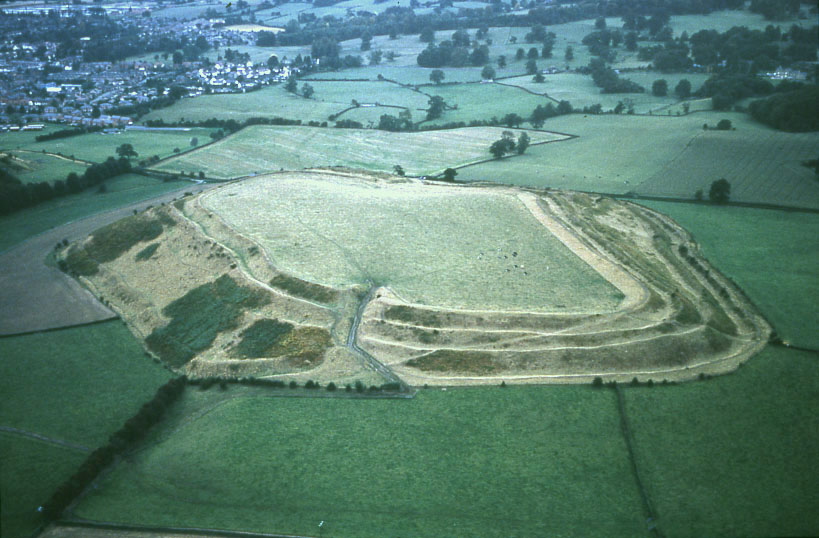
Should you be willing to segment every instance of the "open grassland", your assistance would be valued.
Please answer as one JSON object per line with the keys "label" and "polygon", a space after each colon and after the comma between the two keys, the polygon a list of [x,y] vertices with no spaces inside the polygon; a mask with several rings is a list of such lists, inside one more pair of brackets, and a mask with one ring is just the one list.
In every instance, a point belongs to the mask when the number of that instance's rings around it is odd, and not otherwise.
{"label": "open grassland", "polygon": [[[692,199],[699,188],[707,194],[711,181],[724,177],[732,183],[731,200],[819,208],[819,183],[801,162],[812,157],[819,146],[819,136],[815,133],[784,133],[759,125],[736,113],[708,112],[681,117],[658,117],[572,114],[547,120],[544,129],[579,135],[577,139],[532,148],[521,158],[505,161],[491,161],[459,170],[458,180],[485,180],[522,185],[622,194],[630,191],[653,196],[682,197]],[[705,122],[713,127],[722,118],[732,119],[737,131],[702,130]]]}
{"label": "open grassland", "polygon": [[[488,147],[500,137],[503,130],[499,128],[474,128],[416,133],[394,133],[372,130],[334,129],[303,127],[252,126],[205,148],[166,161],[156,166],[158,170],[176,172],[204,172],[208,178],[230,178],[285,169],[290,170],[310,167],[339,166],[391,172],[395,165],[400,165],[409,175],[438,174],[447,168],[489,158]],[[561,139],[565,137],[546,132],[528,131],[533,144]]]}
{"label": "open grassland", "polygon": [[94,448],[100,445],[133,414],[143,402],[151,397],[158,386],[168,380],[170,373],[146,357],[141,347],[121,322],[112,321],[94,325],[0,339],[0,387],[5,403],[0,409],[0,425],[29,431],[85,445]]}
{"label": "open grassland", "polygon": [[22,149],[36,142],[36,137],[41,135],[50,133],[54,131],[64,129],[65,126],[53,124],[44,124],[44,130],[10,131],[0,132],[0,149]]}
{"label": "open grassland", "polygon": [[626,406],[634,435],[637,464],[657,512],[657,525],[664,535],[671,537],[728,536],[813,536],[819,532],[819,514],[815,509],[819,500],[815,470],[819,462],[819,420],[815,411],[819,402],[819,362],[816,355],[790,350],[770,348],[733,374],[705,382],[685,384],[667,389],[642,387],[625,389]]}
{"label": "open grassland", "polygon": [[[238,397],[214,407],[213,398],[224,399],[224,393],[187,391],[179,405],[189,407],[189,415],[173,416],[147,445],[115,470],[75,511],[76,516],[98,520],[250,530],[294,534],[315,534],[318,522],[323,520],[325,535],[342,536],[485,536],[579,535],[591,528],[608,536],[635,536],[644,531],[638,495],[631,475],[612,393],[582,388],[498,387],[454,392],[424,391],[414,399],[404,401]],[[230,387],[226,393],[240,395],[242,389]],[[212,409],[207,415],[196,410]]]}
{"label": "open grassland", "polygon": [[88,189],[80,193],[50,200],[7,216],[0,217],[0,251],[3,251],[31,237],[54,227],[98,213],[114,209],[157,196],[170,191],[182,188],[191,183],[178,181],[164,183],[159,180],[134,174],[128,174],[106,181],[107,192],[99,193],[94,189]]}
{"label": "open grassland", "polygon": [[[692,198],[697,190],[701,190],[707,195],[711,182],[724,177],[731,183],[731,201],[756,203],[773,203],[789,206],[819,208],[819,184],[813,170],[801,165],[819,152],[819,133],[784,133],[751,121],[741,114],[720,113],[720,117],[730,118],[736,130],[729,131],[703,130],[690,140],[682,152],[633,190],[639,194],[685,198]],[[707,117],[713,129],[715,113]],[[702,115],[696,115],[704,124],[707,118]]]}
{"label": "open grassland", "polygon": [[14,175],[24,183],[48,182],[52,183],[56,180],[64,180],[69,173],[74,172],[80,175],[85,171],[86,167],[85,163],[74,162],[68,159],[31,151],[9,151],[0,153],[0,165]]}
{"label": "open grassland", "polygon": [[816,268],[819,262],[819,215],[771,210],[643,201],[643,204],[670,216],[692,233],[702,248],[705,256],[743,289],[771,322],[781,338],[795,345],[819,349],[819,335],[816,330],[816,321],[819,317],[819,282],[816,277]]}
{"label": "open grassland", "polygon": [[[401,299],[434,306],[515,310],[607,311],[618,303],[618,291],[544,229],[514,195],[497,190],[422,185],[417,183],[374,181],[351,176],[317,174],[252,178],[200,198],[206,208],[218,214],[230,226],[260,244],[278,269],[305,279],[335,287],[376,284],[391,288]],[[446,248],[433,247],[441,240]],[[329,209],[335,218],[326,218]]]}
{"label": "open grassland", "polygon": [[442,96],[449,107],[457,105],[457,109],[447,109],[439,119],[429,122],[431,124],[441,124],[453,122],[468,122],[472,120],[489,120],[493,117],[501,118],[510,113],[516,113],[522,117],[529,117],[537,105],[545,105],[552,102],[545,97],[534,95],[516,88],[506,87],[496,84],[473,83],[460,85],[435,87],[426,89],[430,94]]}
{"label": "open grassland", "polygon": [[[10,433],[0,432],[0,499],[0,534],[6,538],[28,538],[44,521],[37,511],[37,507],[47,500],[54,490],[78,468],[87,455],[82,452]],[[3,405],[10,405],[7,400]]]}

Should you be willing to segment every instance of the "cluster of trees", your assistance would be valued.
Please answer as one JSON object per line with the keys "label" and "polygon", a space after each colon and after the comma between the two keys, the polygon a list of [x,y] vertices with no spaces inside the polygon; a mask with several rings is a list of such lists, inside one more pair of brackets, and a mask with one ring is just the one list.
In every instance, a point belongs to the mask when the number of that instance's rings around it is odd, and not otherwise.
{"label": "cluster of trees", "polygon": [[110,157],[103,163],[91,165],[80,175],[74,172],[69,173],[65,180],[57,180],[53,182],[23,183],[10,172],[0,167],[0,215],[9,214],[54,198],[76,193],[90,187],[97,186],[104,188],[103,182],[113,177],[129,172],[132,167],[127,157],[123,156],[118,159]]}
{"label": "cluster of trees", "polygon": [[711,97],[714,110],[728,110],[736,101],[753,96],[767,96],[775,91],[773,84],[767,80],[755,76],[725,73],[716,75],[708,79],[696,93],[697,97]]}
{"label": "cluster of trees", "polygon": [[514,151],[521,156],[526,150],[530,143],[530,138],[526,132],[521,132],[516,143],[513,132],[508,131],[503,131],[501,138],[491,144],[489,151],[495,159],[500,159],[505,155]]}
{"label": "cluster of trees", "polygon": [[781,20],[792,17],[799,13],[801,2],[800,0],[752,0],[748,9],[752,12],[761,14],[766,20]]}
{"label": "cluster of trees", "polygon": [[[674,93],[681,99],[684,99],[690,96],[691,92],[691,82],[687,79],[681,79],[674,89]],[[668,83],[665,79],[658,79],[653,82],[652,87],[652,94],[656,96],[666,96],[669,90]]]}
{"label": "cluster of trees", "polygon": [[749,113],[755,120],[784,131],[797,132],[819,131],[819,86],[810,85],[786,93],[782,93],[763,99],[752,102],[749,107]]}
{"label": "cluster of trees", "polygon": [[149,401],[115,433],[109,439],[107,444],[91,453],[82,464],[76,473],[57,488],[50,498],[42,507],[42,511],[47,520],[53,520],[59,518],[65,509],[98,475],[101,471],[113,462],[115,457],[123,453],[136,442],[142,439],[150,428],[159,422],[166,411],[183,393],[187,379],[183,376],[169,381],[158,389],[154,397]]}
{"label": "cluster of trees", "polygon": [[485,65],[489,60],[489,48],[485,45],[475,46],[470,53],[467,47],[460,45],[456,45],[454,41],[446,40],[437,45],[431,43],[418,55],[417,60],[418,65],[422,67],[441,67],[445,66],[462,67],[467,65],[478,66]]}
{"label": "cluster of trees", "polygon": [[100,126],[89,126],[87,127],[82,127],[57,130],[52,132],[36,136],[35,139],[38,142],[48,141],[76,136],[89,133],[98,132],[104,128]]}
{"label": "cluster of trees", "polygon": [[593,58],[590,62],[588,69],[595,84],[602,89],[602,93],[641,93],[645,91],[643,87],[631,80],[620,78],[617,73],[606,65],[604,60],[600,58]]}

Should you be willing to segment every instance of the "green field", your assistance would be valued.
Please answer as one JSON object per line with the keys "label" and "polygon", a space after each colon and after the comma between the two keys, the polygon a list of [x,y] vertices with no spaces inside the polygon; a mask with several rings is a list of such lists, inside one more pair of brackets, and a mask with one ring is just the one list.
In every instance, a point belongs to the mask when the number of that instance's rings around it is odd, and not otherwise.
{"label": "green field", "polygon": [[640,203],[669,215],[693,234],[708,259],[742,288],[770,321],[783,339],[796,345],[815,349],[819,348],[819,334],[816,330],[816,321],[819,317],[819,281],[816,276],[816,269],[819,264],[819,215],[771,210],[641,201]]}
{"label": "green field", "polygon": [[226,223],[262,245],[277,268],[307,280],[335,287],[374,283],[387,286],[404,299],[428,305],[461,308],[550,311],[603,311],[615,307],[623,295],[545,229],[514,195],[493,190],[456,187],[426,186],[418,183],[378,184],[356,178],[320,178],[294,175],[252,178],[223,188],[202,198],[202,203],[222,217]]}
{"label": "green field", "polygon": [[0,534],[7,538],[27,538],[44,522],[36,509],[44,502],[63,481],[73,474],[85,458],[85,453],[21,436],[14,434],[0,432],[0,499]]}
{"label": "green field", "polygon": [[[731,200],[746,202],[765,203],[819,208],[819,184],[801,163],[815,153],[819,138],[816,133],[795,134],[779,132],[753,122],[738,113],[703,112],[682,117],[663,117],[572,114],[547,120],[544,129],[578,135],[577,139],[532,148],[521,158],[508,161],[493,161],[459,170],[458,181],[487,180],[514,184],[620,194],[630,191],[655,196],[694,198],[695,191],[702,188],[706,195],[712,181],[725,176],[732,184]],[[703,122],[713,126],[722,118],[731,119],[737,131],[703,131]]]}
{"label": "green field", "polygon": [[52,183],[56,180],[64,180],[71,171],[81,175],[86,169],[86,164],[71,161],[51,155],[30,151],[9,151],[8,153],[12,158],[14,166],[9,169],[23,183],[47,182]]}
{"label": "green field", "polygon": [[[605,536],[636,536],[645,532],[639,499],[629,467],[612,392],[573,387],[514,387],[451,391],[422,391],[414,400],[398,401],[241,397],[244,389],[232,387],[227,390],[237,396],[214,408],[214,399],[225,399],[224,393],[188,390],[179,406],[187,406],[188,415],[169,419],[158,444],[151,444],[116,469],[74,512],[79,517],[125,522],[207,527],[318,535],[318,521],[325,521],[323,531],[326,536],[578,536],[591,529]],[[197,409],[214,409],[203,416]]]}
{"label": "green field", "polygon": [[[400,165],[409,175],[429,175],[441,173],[446,168],[491,158],[487,148],[500,137],[503,130],[499,128],[473,128],[415,133],[395,133],[371,130],[295,127],[252,126],[210,146],[163,162],[155,168],[163,171],[204,172],[208,178],[229,178],[284,169],[288,170],[324,166],[342,166],[392,172],[395,165]],[[560,139],[559,135],[544,132],[528,131],[533,144]],[[440,151],[443,146],[450,151]]]}
{"label": "green field", "polygon": [[60,225],[98,213],[111,210],[157,196],[167,192],[183,188],[191,183],[185,181],[163,182],[159,180],[134,174],[128,174],[109,180],[105,184],[108,192],[98,193],[96,189],[89,189],[77,194],[53,199],[9,215],[0,217],[0,252],[5,250],[33,236]]}
{"label": "green field", "polygon": [[819,492],[815,479],[819,456],[819,420],[815,411],[819,403],[819,361],[816,354],[770,348],[733,374],[705,382],[683,384],[666,390],[661,387],[625,390],[626,407],[634,434],[638,465],[657,512],[657,526],[668,537],[735,536],[815,536],[819,530]]}
{"label": "green field", "polygon": [[[147,401],[158,387],[170,378],[169,373],[146,357],[141,347],[120,321],[113,321],[96,325],[0,339],[0,391],[3,395],[3,403],[0,407],[0,426],[11,427],[94,449],[99,446]],[[35,511],[64,479],[74,471],[85,456],[82,451],[55,445],[14,434],[0,433],[1,459],[0,488],[3,500],[3,536],[28,536],[41,521]]]}
{"label": "green field", "polygon": [[433,124],[441,124],[453,122],[468,122],[472,120],[489,120],[493,117],[501,118],[510,113],[516,113],[522,117],[527,118],[538,105],[545,105],[551,102],[545,97],[534,95],[519,89],[488,83],[476,83],[451,86],[443,86],[425,89],[431,94],[442,96],[449,106],[458,106],[457,110],[447,110],[440,118],[428,123]]}
{"label": "green field", "polygon": [[[127,130],[111,134],[101,133],[93,133],[41,142],[20,139],[16,145],[28,151],[37,152],[45,151],[92,162],[103,162],[109,157],[117,157],[116,148],[125,143],[131,144],[139,155],[135,160],[138,161],[155,155],[162,158],[173,155],[175,148],[184,151],[192,147],[191,139],[196,137],[198,146],[211,141],[210,135],[215,129],[192,128],[185,130]],[[69,171],[82,171],[83,167],[57,158],[43,155],[37,158],[53,160],[55,165],[67,168],[58,178],[63,179]],[[36,153],[18,152],[21,158],[31,159],[37,157]],[[1,148],[4,140],[0,139]]]}

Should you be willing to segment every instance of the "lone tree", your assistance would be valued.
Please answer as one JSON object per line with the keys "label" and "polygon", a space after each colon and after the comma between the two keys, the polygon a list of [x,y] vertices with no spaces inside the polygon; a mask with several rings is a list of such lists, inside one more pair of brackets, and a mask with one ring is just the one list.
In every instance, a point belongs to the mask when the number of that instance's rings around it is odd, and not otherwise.
{"label": "lone tree", "polygon": [[691,83],[686,79],[681,79],[675,88],[675,93],[680,99],[684,99],[690,96],[691,92]]}
{"label": "lone tree", "polygon": [[668,85],[666,79],[658,79],[653,82],[652,87],[652,92],[654,96],[662,97],[667,95],[668,89]]}
{"label": "lone tree", "polygon": [[429,76],[429,80],[436,84],[440,84],[444,80],[445,76],[444,72],[439,69],[434,69],[430,72]]}
{"label": "lone tree", "polygon": [[501,138],[497,140],[491,145],[489,150],[495,159],[501,159],[505,154],[509,153],[515,149],[515,145],[514,134],[509,131],[504,131]]}
{"label": "lone tree", "polygon": [[447,168],[443,173],[443,180],[451,182],[455,182],[455,176],[457,175],[457,171],[455,169],[451,168]]}
{"label": "lone tree", "polygon": [[727,119],[721,119],[717,124],[716,128],[718,129],[716,130],[731,130],[732,128],[732,124],[731,120]]}
{"label": "lone tree", "polygon": [[533,59],[529,59],[526,64],[526,68],[527,74],[532,75],[534,75],[538,70],[537,64],[535,60]]}
{"label": "lone tree", "polygon": [[574,59],[574,54],[573,49],[571,45],[567,45],[564,56],[566,61],[570,61]]}
{"label": "lone tree", "polygon": [[719,204],[726,204],[729,200],[731,187],[729,182],[726,179],[722,178],[711,183],[709,194],[709,200],[714,203]]}
{"label": "lone tree", "polygon": [[430,43],[434,41],[435,37],[435,33],[432,27],[426,26],[428,27],[423,28],[419,35],[419,39],[421,42]]}
{"label": "lone tree", "polygon": [[393,169],[394,169],[394,173],[399,176],[405,176],[405,172],[402,166],[400,165],[395,165]]}
{"label": "lone tree", "polygon": [[314,88],[309,84],[305,83],[302,87],[302,95],[306,98],[310,98],[314,93]]}
{"label": "lone tree", "polygon": [[297,91],[297,82],[295,78],[291,76],[287,81],[285,85],[285,89],[289,92],[294,93]]}
{"label": "lone tree", "polygon": [[516,150],[519,155],[522,155],[530,145],[530,138],[526,132],[522,132],[519,136],[516,147]]}
{"label": "lone tree", "polygon": [[504,55],[500,55],[497,60],[498,67],[502,69],[502,68],[506,67],[507,63],[506,56]]}
{"label": "lone tree", "polygon": [[427,113],[426,120],[433,120],[439,118],[442,114],[445,108],[446,104],[443,98],[437,95],[431,97],[428,102],[429,106]]}
{"label": "lone tree", "polygon": [[138,154],[130,143],[125,143],[116,148],[116,152],[120,157],[125,158],[137,157]]}
{"label": "lone tree", "polygon": [[496,73],[495,69],[489,65],[486,65],[482,70],[481,75],[482,79],[487,80],[494,80]]}

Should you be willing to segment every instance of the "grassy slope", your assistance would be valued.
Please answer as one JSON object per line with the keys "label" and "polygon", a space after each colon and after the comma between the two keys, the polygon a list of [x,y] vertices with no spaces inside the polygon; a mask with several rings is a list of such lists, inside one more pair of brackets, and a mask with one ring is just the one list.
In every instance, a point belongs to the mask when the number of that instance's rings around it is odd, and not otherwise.
{"label": "grassy slope", "polygon": [[84,453],[11,434],[0,433],[0,496],[0,535],[6,538],[27,538],[44,522],[35,509],[46,501],[59,484],[73,473],[85,458]]}
{"label": "grassy slope", "polygon": [[81,175],[86,170],[86,165],[69,161],[56,157],[40,153],[32,153],[25,151],[14,151],[10,153],[18,160],[16,162],[26,167],[26,171],[18,170],[11,170],[23,183],[52,182],[56,180],[64,180],[71,171]]}
{"label": "grassy slope", "polygon": [[667,537],[731,536],[815,536],[819,529],[819,492],[815,479],[819,458],[819,420],[815,411],[819,403],[819,362],[816,355],[789,350],[769,348],[733,374],[705,382],[685,384],[666,390],[661,387],[626,389],[626,403],[635,437],[638,463],[658,513],[657,524]]}
{"label": "grassy slope", "polygon": [[783,339],[800,346],[819,348],[819,335],[816,331],[816,321],[819,317],[819,282],[816,277],[816,269],[819,264],[819,215],[756,209],[656,202],[640,202],[645,205],[669,215],[693,234],[702,247],[705,256],[725,274],[739,284],[772,323]]}
{"label": "grassy slope", "polygon": [[[501,128],[477,128],[425,133],[389,133],[385,131],[287,127],[254,126],[246,129],[224,140],[197,151],[161,163],[156,169],[168,171],[204,171],[208,177],[227,178],[278,170],[282,168],[290,170],[308,167],[337,165],[392,172],[394,165],[400,164],[409,175],[438,173],[449,167],[491,157],[487,149],[503,133]],[[551,140],[557,137],[548,133],[530,132],[532,143]],[[449,148],[444,153],[442,147]]]}
{"label": "grassy slope", "polygon": [[124,206],[159,195],[172,190],[183,188],[188,182],[174,182],[164,183],[159,180],[131,174],[106,181],[107,193],[98,193],[92,188],[81,193],[51,200],[38,205],[7,216],[0,217],[0,251],[5,250],[26,239],[49,229],[94,214]]}
{"label": "grassy slope", "polygon": [[[276,266],[308,280],[336,287],[375,282],[385,285],[410,302],[459,308],[496,308],[521,310],[596,311],[611,308],[622,298],[613,287],[548,233],[515,196],[480,189],[431,187],[410,183],[374,186],[361,179],[320,179],[270,176],[231,185],[204,199],[204,205],[220,214],[227,223],[261,244]],[[327,219],[327,208],[332,208],[333,218]]]}
{"label": "grassy slope", "polygon": [[156,388],[169,378],[168,372],[145,357],[142,349],[122,323],[114,321],[90,326],[0,339],[0,390],[6,403],[0,409],[0,424],[66,440],[94,448],[100,445],[134,413],[142,403],[152,396]]}
{"label": "grassy slope", "polygon": [[[76,512],[79,516],[97,519],[315,534],[318,521],[325,520],[324,534],[335,536],[487,536],[578,535],[592,527],[606,536],[635,536],[642,530],[639,501],[628,466],[612,393],[565,387],[543,390],[538,387],[513,387],[447,392],[425,391],[412,401],[297,399],[235,399],[184,427],[167,440],[138,454],[131,463],[119,467],[96,494],[85,499]],[[203,397],[189,390],[184,399]]]}

